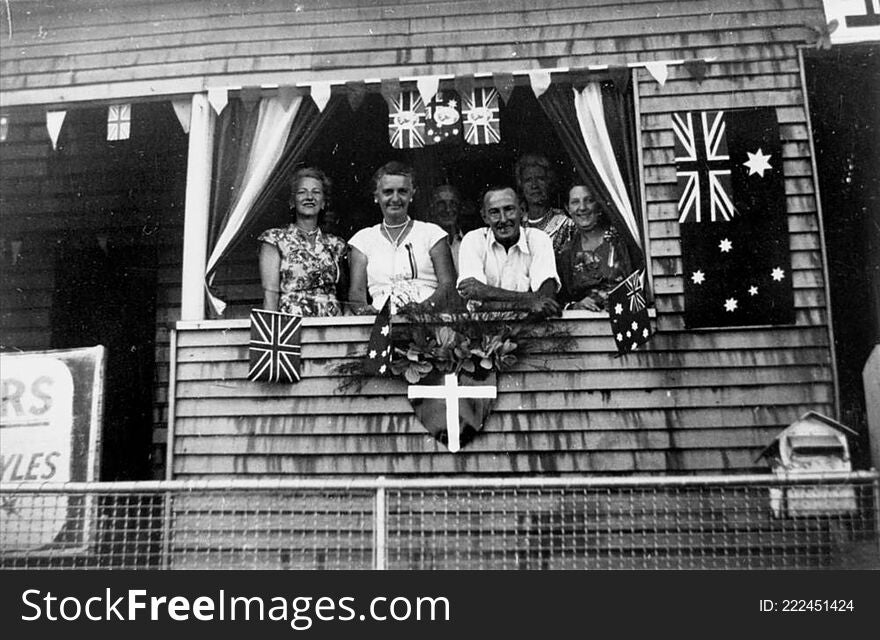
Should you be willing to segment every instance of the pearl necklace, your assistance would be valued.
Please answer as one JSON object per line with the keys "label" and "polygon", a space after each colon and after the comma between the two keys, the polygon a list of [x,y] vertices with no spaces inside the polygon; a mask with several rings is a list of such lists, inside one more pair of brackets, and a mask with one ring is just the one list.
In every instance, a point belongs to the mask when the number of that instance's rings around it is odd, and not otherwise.
{"label": "pearl necklace", "polygon": [[313,231],[308,231],[301,227],[301,226],[297,224],[295,225],[299,232],[303,234],[307,239],[315,238],[319,230],[320,229],[316,227]]}
{"label": "pearl necklace", "polygon": [[[381,224],[382,229],[393,246],[397,247],[401,238],[406,231],[411,220],[408,215],[406,219],[403,223],[395,225],[389,225],[383,220]],[[402,229],[397,234],[393,239],[389,230],[389,229]]]}

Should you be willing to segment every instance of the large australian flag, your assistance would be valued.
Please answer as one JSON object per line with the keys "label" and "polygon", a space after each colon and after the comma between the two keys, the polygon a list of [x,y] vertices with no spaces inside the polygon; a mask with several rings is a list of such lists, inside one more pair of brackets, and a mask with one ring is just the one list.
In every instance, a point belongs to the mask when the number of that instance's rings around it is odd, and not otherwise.
{"label": "large australian flag", "polygon": [[772,107],[736,110],[680,112],[672,115],[675,138],[675,156],[678,186],[678,216],[681,234],[686,326],[693,328],[793,323],[794,319],[793,290],[785,200],[781,142],[775,111]]}

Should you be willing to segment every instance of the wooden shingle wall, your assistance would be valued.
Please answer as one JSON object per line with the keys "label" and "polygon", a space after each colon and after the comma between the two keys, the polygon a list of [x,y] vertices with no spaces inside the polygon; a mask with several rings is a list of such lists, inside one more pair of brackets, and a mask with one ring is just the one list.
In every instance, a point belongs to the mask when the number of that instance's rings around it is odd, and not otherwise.
{"label": "wooden shingle wall", "polygon": [[[756,468],[755,455],[781,428],[809,408],[832,415],[834,402],[820,236],[797,48],[809,35],[803,25],[823,19],[820,0],[748,0],[621,3],[609,0],[406,2],[323,0],[319,2],[130,2],[54,4],[51,12],[39,11],[40,4],[12,3],[13,37],[1,28],[0,87],[13,103],[51,103],[159,93],[187,93],[208,87],[488,72],[690,58],[710,58],[705,79],[699,85],[682,66],[670,66],[668,80],[662,87],[643,69],[637,71],[649,247],[659,333],[643,353],[613,360],[606,319],[596,318],[568,322],[577,337],[577,350],[548,373],[521,368],[502,379],[502,397],[484,436],[455,457],[445,453],[414,424],[401,385],[379,382],[358,397],[336,397],[328,367],[363,346],[369,328],[363,324],[307,327],[303,335],[306,380],[289,391],[243,384],[246,332],[241,324],[180,330],[175,476],[245,473],[293,474],[662,472]],[[684,331],[682,319],[683,292],[670,112],[734,107],[775,106],[781,129],[797,325],[790,327]],[[179,251],[169,251],[162,278],[167,303],[156,322],[170,320],[179,292]]]}

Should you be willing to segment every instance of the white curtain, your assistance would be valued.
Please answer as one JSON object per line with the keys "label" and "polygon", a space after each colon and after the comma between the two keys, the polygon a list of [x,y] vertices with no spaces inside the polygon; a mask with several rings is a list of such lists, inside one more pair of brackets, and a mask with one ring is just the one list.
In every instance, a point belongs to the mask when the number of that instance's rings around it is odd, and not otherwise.
{"label": "white curtain", "polygon": [[611,195],[613,204],[617,207],[633,239],[638,246],[642,246],[632,204],[629,198],[626,187],[614,154],[605,120],[600,82],[589,82],[580,93],[574,88],[575,108],[582,135],[589,154],[601,178]]}
{"label": "white curtain", "polygon": [[[209,286],[213,278],[212,272],[218,260],[235,237],[281,158],[292,124],[303,100],[302,96],[296,96],[286,109],[278,97],[262,98],[259,103],[259,115],[247,165],[241,185],[225,227],[221,230],[216,244],[207,262],[206,275],[211,274],[205,283]],[[208,297],[215,311],[222,315],[226,307],[226,303],[214,296],[208,288]]]}

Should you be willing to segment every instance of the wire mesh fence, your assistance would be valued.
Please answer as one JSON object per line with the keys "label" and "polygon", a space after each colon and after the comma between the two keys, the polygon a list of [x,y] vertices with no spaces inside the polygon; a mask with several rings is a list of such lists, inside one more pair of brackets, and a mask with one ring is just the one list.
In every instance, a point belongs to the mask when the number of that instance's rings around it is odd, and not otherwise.
{"label": "wire mesh fence", "polygon": [[880,568],[880,537],[878,533],[878,473],[857,473],[782,478],[761,476],[635,478],[367,480],[188,481],[43,485],[0,485],[0,568],[197,569],[838,569]]}

